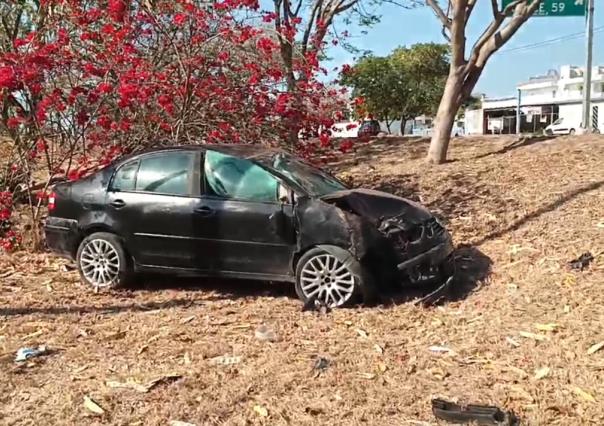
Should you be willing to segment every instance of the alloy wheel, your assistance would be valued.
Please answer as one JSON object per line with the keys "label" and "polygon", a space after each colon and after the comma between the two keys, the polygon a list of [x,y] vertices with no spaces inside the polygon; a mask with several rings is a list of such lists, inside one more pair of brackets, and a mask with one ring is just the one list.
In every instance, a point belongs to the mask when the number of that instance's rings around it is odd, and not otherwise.
{"label": "alloy wheel", "polygon": [[99,288],[111,286],[118,278],[120,271],[120,261],[118,253],[114,246],[106,240],[100,239],[94,239],[87,242],[81,253],[79,262],[82,273],[88,282],[94,286]]}
{"label": "alloy wheel", "polygon": [[309,259],[302,268],[300,276],[300,287],[304,295],[308,299],[315,298],[319,301],[332,308],[344,305],[350,299],[354,292],[355,284],[354,277],[346,265],[334,256],[326,253],[317,255]]}

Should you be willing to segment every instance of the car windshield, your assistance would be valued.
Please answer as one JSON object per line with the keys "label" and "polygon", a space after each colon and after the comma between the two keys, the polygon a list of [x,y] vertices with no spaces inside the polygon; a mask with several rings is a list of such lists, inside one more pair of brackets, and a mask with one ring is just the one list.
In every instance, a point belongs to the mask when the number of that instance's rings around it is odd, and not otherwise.
{"label": "car windshield", "polygon": [[333,177],[321,170],[308,164],[294,158],[294,157],[280,153],[273,157],[271,167],[284,175],[300,187],[310,195],[316,197],[320,197],[338,191],[347,189],[346,186]]}
{"label": "car windshield", "polygon": [[563,118],[560,118],[558,119],[552,124],[557,125],[562,124],[563,120]]}

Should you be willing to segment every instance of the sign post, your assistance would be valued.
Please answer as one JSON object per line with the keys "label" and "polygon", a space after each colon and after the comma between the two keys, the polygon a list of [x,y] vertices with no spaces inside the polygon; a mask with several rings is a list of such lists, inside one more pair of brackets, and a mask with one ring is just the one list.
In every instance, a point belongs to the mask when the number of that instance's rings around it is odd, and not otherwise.
{"label": "sign post", "polygon": [[593,36],[593,26],[594,4],[594,0],[588,0],[589,2],[587,9],[586,26],[586,61],[584,74],[583,101],[582,108],[583,116],[582,127],[585,133],[592,133],[592,124],[590,119],[591,99],[592,66]]}
{"label": "sign post", "polygon": [[516,120],[516,134],[520,136],[521,130],[521,89],[517,89],[517,99]]}

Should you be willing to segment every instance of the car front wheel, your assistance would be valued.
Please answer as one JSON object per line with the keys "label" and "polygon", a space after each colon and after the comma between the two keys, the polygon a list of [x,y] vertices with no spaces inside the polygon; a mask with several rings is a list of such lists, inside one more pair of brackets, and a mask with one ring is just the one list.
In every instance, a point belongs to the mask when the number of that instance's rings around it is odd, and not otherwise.
{"label": "car front wheel", "polygon": [[98,232],[90,235],[83,239],[78,249],[76,259],[81,279],[84,283],[97,289],[110,288],[116,288],[127,284],[131,275],[130,264],[119,238],[114,234],[102,232]]}
{"label": "car front wheel", "polygon": [[347,250],[334,246],[321,246],[312,249],[305,253],[297,264],[296,273],[296,292],[299,298],[305,303],[313,299],[320,304],[332,308],[349,305],[358,300],[361,295],[368,302],[371,285],[369,275],[364,268]]}

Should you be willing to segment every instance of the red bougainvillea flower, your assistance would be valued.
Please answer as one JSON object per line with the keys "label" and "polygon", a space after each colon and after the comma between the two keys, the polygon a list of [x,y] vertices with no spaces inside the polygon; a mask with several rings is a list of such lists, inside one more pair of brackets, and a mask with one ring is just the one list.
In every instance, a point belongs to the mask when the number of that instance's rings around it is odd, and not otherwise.
{"label": "red bougainvillea flower", "polygon": [[18,126],[26,121],[23,117],[10,117],[7,121],[7,127],[10,129],[14,129],[18,127]]}
{"label": "red bougainvillea flower", "polygon": [[45,140],[43,139],[39,139],[36,143],[35,149],[39,152],[47,151],[48,150],[48,146]]}
{"label": "red bougainvillea flower", "polygon": [[330,144],[330,135],[326,132],[322,132],[319,138],[321,147],[328,147]]}
{"label": "red bougainvillea flower", "polygon": [[13,90],[18,87],[18,82],[17,77],[13,68],[9,66],[0,67],[0,89],[6,89]]}
{"label": "red bougainvillea flower", "polygon": [[346,140],[342,142],[341,141],[339,148],[339,150],[343,153],[345,153],[349,151],[353,148],[353,142],[350,140]]}
{"label": "red bougainvillea flower", "polygon": [[109,14],[113,20],[120,23],[124,21],[125,16],[127,7],[125,1],[127,0],[108,0],[108,10]]}
{"label": "red bougainvillea flower", "polygon": [[173,20],[174,24],[178,25],[179,26],[183,25],[187,20],[187,15],[183,13],[177,13],[176,15],[175,13]]}
{"label": "red bougainvillea flower", "polygon": [[71,181],[77,180],[84,176],[86,173],[86,171],[81,169],[73,169],[75,170],[71,170],[67,175],[67,179]]}
{"label": "red bougainvillea flower", "polygon": [[344,75],[350,74],[352,72],[353,68],[348,64],[343,64],[342,66],[341,73]]}

